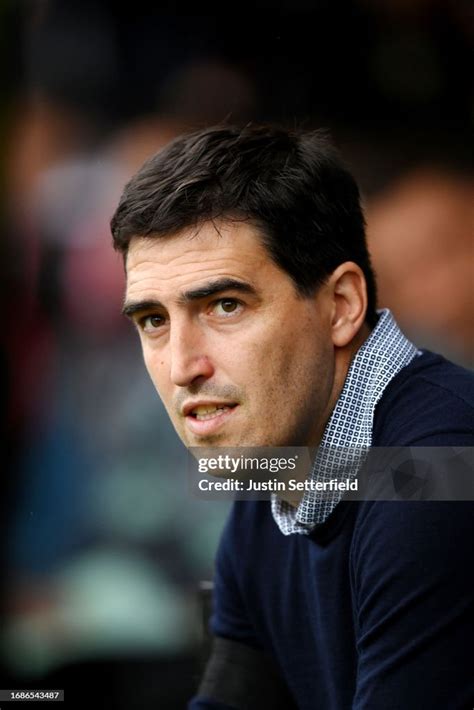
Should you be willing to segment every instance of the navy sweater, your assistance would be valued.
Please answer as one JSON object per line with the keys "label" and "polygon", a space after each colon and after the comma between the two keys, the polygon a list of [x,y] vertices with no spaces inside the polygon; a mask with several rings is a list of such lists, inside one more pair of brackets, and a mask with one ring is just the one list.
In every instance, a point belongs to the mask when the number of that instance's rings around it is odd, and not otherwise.
{"label": "navy sweater", "polygon": [[[272,655],[297,707],[303,710],[411,710],[463,710],[474,706],[474,664],[472,656],[474,576],[472,554],[474,535],[474,504],[470,502],[341,502],[326,522],[308,535],[283,536],[275,522],[268,501],[235,502],[222,536],[218,552],[211,628],[215,635],[242,642]],[[474,378],[471,373],[427,351],[399,373],[390,383],[376,409],[373,433],[373,446],[472,446],[474,442]],[[195,698],[191,703],[192,710],[229,707],[207,698]]]}

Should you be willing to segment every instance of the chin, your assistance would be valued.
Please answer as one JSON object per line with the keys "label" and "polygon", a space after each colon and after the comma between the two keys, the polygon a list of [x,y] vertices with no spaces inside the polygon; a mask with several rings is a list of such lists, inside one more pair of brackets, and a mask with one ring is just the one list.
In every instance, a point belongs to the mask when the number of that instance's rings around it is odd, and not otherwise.
{"label": "chin", "polygon": [[239,445],[224,436],[214,435],[216,436],[201,437],[197,437],[191,441],[188,439],[184,444],[188,447],[231,447]]}

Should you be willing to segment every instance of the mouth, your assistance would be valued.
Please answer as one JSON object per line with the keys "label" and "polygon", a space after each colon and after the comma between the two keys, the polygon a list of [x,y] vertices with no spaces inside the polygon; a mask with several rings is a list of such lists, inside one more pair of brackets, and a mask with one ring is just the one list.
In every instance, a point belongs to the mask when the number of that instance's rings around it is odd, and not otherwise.
{"label": "mouth", "polygon": [[183,410],[187,427],[192,433],[199,436],[203,436],[216,433],[234,414],[238,407],[238,403],[201,403],[186,405]]}

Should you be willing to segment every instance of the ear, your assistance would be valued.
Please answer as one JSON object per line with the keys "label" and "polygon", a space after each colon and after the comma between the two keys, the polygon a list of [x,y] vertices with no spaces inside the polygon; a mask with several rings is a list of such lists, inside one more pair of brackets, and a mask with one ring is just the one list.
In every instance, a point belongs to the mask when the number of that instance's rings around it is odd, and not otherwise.
{"label": "ear", "polygon": [[327,284],[329,288],[332,301],[332,313],[331,330],[333,344],[337,347],[345,347],[355,338],[364,324],[367,307],[367,291],[365,278],[362,269],[353,262],[343,262],[332,274]]}

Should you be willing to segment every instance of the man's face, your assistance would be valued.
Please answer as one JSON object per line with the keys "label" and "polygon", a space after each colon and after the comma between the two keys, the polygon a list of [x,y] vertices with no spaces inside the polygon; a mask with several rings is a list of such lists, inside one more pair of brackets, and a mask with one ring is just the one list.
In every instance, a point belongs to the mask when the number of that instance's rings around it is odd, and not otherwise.
{"label": "man's face", "polygon": [[255,229],[242,222],[225,222],[217,229],[208,222],[196,233],[191,229],[169,238],[133,238],[127,257],[127,291],[124,311],[133,318],[139,331],[146,367],[180,437],[187,446],[259,446],[312,445],[318,443],[331,409],[331,394],[334,378],[334,349],[331,338],[331,303],[323,285],[312,298],[303,298],[297,292],[291,278],[272,261]]}

